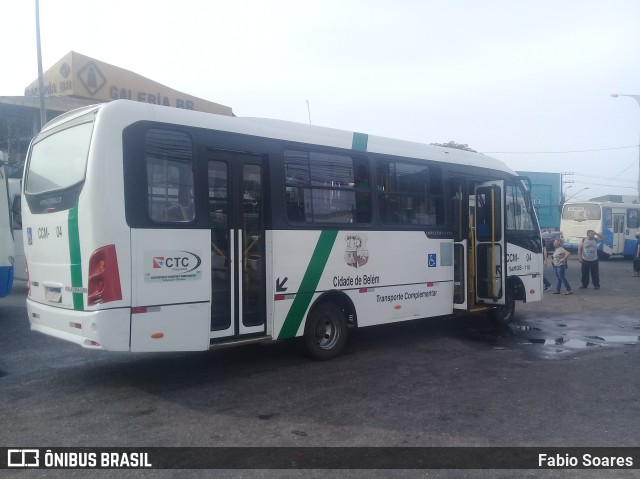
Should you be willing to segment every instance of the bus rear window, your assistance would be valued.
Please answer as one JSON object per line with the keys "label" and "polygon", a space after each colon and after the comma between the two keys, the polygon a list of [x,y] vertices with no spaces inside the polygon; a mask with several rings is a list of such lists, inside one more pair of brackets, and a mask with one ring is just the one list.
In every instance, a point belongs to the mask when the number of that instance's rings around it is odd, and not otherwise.
{"label": "bus rear window", "polygon": [[93,123],[84,123],[55,133],[44,138],[33,145],[26,177],[26,184],[25,189],[28,194],[35,195],[65,189],[83,181],[85,174]]}
{"label": "bus rear window", "polygon": [[599,205],[590,204],[567,204],[563,206],[562,219],[575,221],[596,220],[601,220],[601,214]]}

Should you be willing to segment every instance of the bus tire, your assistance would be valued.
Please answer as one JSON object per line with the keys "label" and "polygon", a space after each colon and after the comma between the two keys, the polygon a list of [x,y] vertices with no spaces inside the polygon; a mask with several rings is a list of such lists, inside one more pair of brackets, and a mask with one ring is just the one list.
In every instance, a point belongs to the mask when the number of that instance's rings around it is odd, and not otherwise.
{"label": "bus tire", "polygon": [[491,320],[498,326],[505,326],[512,322],[515,317],[515,301],[514,294],[511,288],[506,288],[505,304],[494,308],[490,313]]}
{"label": "bus tire", "polygon": [[319,360],[327,360],[332,359],[338,355],[345,346],[348,332],[345,315],[341,308],[332,303],[324,303],[313,309],[308,318],[305,327],[304,342],[307,353],[314,359]]}

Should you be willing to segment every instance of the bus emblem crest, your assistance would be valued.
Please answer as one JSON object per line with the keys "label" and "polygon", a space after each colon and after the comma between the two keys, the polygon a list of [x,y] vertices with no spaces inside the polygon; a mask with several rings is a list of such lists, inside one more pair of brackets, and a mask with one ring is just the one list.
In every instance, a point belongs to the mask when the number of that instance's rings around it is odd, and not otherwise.
{"label": "bus emblem crest", "polygon": [[345,260],[346,264],[352,267],[357,268],[364,266],[368,262],[369,254],[366,244],[367,236],[363,234],[348,234],[344,237],[347,244],[345,254]]}

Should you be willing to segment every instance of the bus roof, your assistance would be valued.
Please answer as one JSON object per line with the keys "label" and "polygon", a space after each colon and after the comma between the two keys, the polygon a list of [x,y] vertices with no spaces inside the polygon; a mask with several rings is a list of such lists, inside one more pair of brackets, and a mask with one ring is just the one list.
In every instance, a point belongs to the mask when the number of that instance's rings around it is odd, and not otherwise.
{"label": "bus roof", "polygon": [[246,117],[231,117],[127,100],[116,100],[108,103],[95,105],[74,110],[59,116],[45,125],[43,132],[56,127],[63,123],[93,112],[100,115],[121,116],[132,122],[146,120],[157,121],[230,132],[287,141],[295,142],[419,159],[425,159],[468,166],[473,166],[506,172],[513,175],[518,174],[500,160],[478,153],[402,140],[280,120]]}

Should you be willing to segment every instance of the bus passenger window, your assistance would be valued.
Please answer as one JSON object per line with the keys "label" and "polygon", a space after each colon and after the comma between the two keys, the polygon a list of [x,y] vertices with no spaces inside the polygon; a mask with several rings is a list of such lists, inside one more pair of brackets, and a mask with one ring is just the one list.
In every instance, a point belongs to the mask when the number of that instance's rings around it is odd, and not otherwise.
{"label": "bus passenger window", "polygon": [[286,150],[284,154],[285,193],[287,217],[291,222],[319,223],[369,223],[371,219],[371,195],[369,183],[369,169],[367,160],[354,158],[344,155],[314,152]]}
{"label": "bus passenger window", "polygon": [[627,214],[628,215],[627,220],[627,224],[628,228],[633,229],[638,229],[640,226],[640,210],[636,209],[628,209]]}
{"label": "bus passenger window", "polygon": [[369,171],[367,165],[363,163],[361,163],[356,166],[355,171],[354,187],[356,191],[356,218],[358,223],[369,223],[371,220],[371,190],[369,180]]}
{"label": "bus passenger window", "polygon": [[[602,208],[603,211],[605,223],[605,227],[611,229],[613,228],[613,218],[612,209],[610,208]],[[599,212],[598,215],[591,215],[595,217],[595,219],[599,219]],[[589,205],[592,206],[596,206],[594,205]],[[598,208],[597,205],[596,208]]]}
{"label": "bus passenger window", "polygon": [[147,132],[145,139],[145,147],[147,170],[147,183],[148,213],[151,220],[160,223],[179,223],[190,222],[195,219],[194,196],[194,182],[192,164],[192,146],[190,138],[185,134],[169,130],[152,129]]}
{"label": "bus passenger window", "polygon": [[306,220],[305,212],[307,209],[305,206],[305,190],[297,187],[286,187],[287,216],[289,220],[296,222],[305,222]]}
{"label": "bus passenger window", "polygon": [[430,226],[444,223],[444,199],[441,181],[441,173],[439,169],[422,164],[418,164],[398,162],[379,162],[376,172],[376,182],[382,223],[393,225],[405,225]]}

